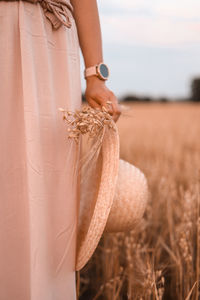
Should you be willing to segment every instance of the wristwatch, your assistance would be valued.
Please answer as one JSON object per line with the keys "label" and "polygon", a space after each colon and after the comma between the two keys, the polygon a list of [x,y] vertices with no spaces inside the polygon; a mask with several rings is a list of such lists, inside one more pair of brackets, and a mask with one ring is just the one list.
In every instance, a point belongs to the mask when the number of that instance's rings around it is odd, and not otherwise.
{"label": "wristwatch", "polygon": [[107,65],[102,62],[100,63],[95,65],[87,68],[84,71],[84,77],[85,79],[90,76],[95,75],[102,80],[107,80],[109,76],[109,69]]}

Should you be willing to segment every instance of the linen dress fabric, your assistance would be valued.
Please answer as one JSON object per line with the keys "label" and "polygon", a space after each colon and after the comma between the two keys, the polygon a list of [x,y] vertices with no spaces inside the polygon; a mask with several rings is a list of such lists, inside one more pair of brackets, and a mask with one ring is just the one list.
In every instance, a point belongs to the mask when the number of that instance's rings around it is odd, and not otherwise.
{"label": "linen dress fabric", "polygon": [[73,111],[81,108],[81,93],[79,47],[76,25],[72,15],[70,15],[71,29],[63,26],[56,30],[45,16],[41,5],[22,1],[0,1],[0,300],[71,300],[76,299],[75,263],[77,230],[79,203],[79,178],[78,173],[80,149],[80,143],[67,139],[67,128],[63,121],[61,113],[57,108],[62,107]]}

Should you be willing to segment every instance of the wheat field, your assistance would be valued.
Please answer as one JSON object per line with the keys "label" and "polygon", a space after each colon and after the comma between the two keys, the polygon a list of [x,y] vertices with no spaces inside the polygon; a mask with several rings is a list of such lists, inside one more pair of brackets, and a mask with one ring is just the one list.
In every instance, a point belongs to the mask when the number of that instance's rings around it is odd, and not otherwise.
{"label": "wheat field", "polygon": [[200,291],[198,282],[200,278],[200,165],[200,105],[193,103],[155,103],[125,103],[125,109],[117,123],[120,136],[120,156],[142,170],[147,178],[150,191],[150,196],[143,219],[138,227],[129,232],[103,235],[98,246],[89,262],[77,275],[77,290],[80,300],[135,300],[139,299],[194,300],[200,299]]}

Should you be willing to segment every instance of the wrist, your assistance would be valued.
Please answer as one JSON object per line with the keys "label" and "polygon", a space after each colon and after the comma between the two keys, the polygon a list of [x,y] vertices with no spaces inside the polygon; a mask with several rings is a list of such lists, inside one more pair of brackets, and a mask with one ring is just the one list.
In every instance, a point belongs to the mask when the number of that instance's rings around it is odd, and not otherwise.
{"label": "wrist", "polygon": [[94,83],[98,83],[105,84],[105,81],[101,80],[98,76],[94,75],[90,75],[92,76],[88,76],[86,79],[86,84]]}

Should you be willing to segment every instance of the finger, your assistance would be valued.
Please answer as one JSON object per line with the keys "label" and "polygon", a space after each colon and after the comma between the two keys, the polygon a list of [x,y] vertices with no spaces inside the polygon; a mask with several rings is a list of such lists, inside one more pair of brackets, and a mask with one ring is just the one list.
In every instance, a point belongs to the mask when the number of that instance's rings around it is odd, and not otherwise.
{"label": "finger", "polygon": [[108,96],[105,94],[100,95],[96,96],[94,100],[98,103],[101,107],[106,105],[106,101],[108,100]]}
{"label": "finger", "polygon": [[99,95],[93,99],[91,99],[97,103],[94,105],[98,105],[99,108],[102,109],[102,107],[105,107],[108,113],[112,116],[114,121],[116,122],[118,119],[121,113],[120,106],[119,108],[118,100],[114,94],[114,93],[110,92],[112,93],[107,93],[100,95]]}
{"label": "finger", "polygon": [[93,108],[96,109],[100,109],[101,111],[101,107],[94,99],[90,98],[91,99],[87,100],[88,104]]}
{"label": "finger", "polygon": [[106,108],[111,115],[115,114],[114,113],[112,101],[111,102],[109,98],[108,101],[107,99],[105,106],[106,104]]}
{"label": "finger", "polygon": [[113,115],[113,108],[110,100],[109,99],[109,95],[107,94],[103,95],[97,95],[99,96],[95,98],[96,102],[102,107],[100,108],[104,107],[107,111],[109,114]]}
{"label": "finger", "polygon": [[114,121],[116,122],[119,118],[120,114],[121,116],[121,111],[120,107],[118,103],[118,101],[115,95],[112,93],[110,97],[111,104],[113,109],[113,113],[112,116]]}

